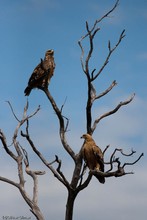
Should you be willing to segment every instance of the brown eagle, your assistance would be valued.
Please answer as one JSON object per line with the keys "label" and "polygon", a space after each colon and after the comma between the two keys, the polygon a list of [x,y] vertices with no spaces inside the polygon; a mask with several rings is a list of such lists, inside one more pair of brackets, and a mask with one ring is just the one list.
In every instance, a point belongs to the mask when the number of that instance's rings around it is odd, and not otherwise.
{"label": "brown eagle", "polygon": [[37,65],[32,74],[28,82],[28,85],[24,91],[25,95],[25,96],[29,96],[30,93],[32,89],[37,88],[46,88],[49,84],[50,80],[54,73],[55,66],[54,57],[54,50],[51,49],[51,50],[46,51],[44,59],[45,60],[41,59],[41,62]]}
{"label": "brown eagle", "polygon": [[[104,172],[104,165],[103,154],[101,150],[96,144],[91,135],[87,134],[83,134],[81,138],[83,138],[85,139],[82,147],[82,156],[86,164],[90,170],[100,171]],[[100,183],[105,183],[105,178],[99,174],[94,174],[94,176],[98,179]]]}

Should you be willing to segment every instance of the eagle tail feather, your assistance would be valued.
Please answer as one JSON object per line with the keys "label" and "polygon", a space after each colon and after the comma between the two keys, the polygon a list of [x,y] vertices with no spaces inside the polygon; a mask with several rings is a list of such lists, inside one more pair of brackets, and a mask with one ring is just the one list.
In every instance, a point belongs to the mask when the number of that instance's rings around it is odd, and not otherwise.
{"label": "eagle tail feather", "polygon": [[100,183],[104,184],[105,182],[105,178],[104,177],[99,175],[100,174],[94,174],[94,176],[98,179]]}
{"label": "eagle tail feather", "polygon": [[28,86],[29,87],[26,87],[25,91],[24,89],[25,96],[29,96],[30,92],[31,92],[32,88]]}

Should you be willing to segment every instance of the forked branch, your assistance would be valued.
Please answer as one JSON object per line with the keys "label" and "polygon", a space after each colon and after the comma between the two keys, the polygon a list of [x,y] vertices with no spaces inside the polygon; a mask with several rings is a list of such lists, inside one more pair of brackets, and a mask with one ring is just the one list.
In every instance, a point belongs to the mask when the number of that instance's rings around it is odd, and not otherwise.
{"label": "forked branch", "polygon": [[[29,116],[28,117],[26,113],[28,108],[28,102],[26,105],[24,109],[23,116],[21,120],[19,120],[16,116],[10,103],[11,102],[8,102],[14,116],[18,123],[14,132],[13,138],[13,142],[11,146],[7,145],[7,141],[5,136],[3,132],[1,130],[0,133],[0,139],[6,152],[17,164],[18,171],[19,183],[13,181],[4,177],[0,177],[0,180],[7,183],[12,185],[18,188],[22,196],[31,209],[30,211],[35,215],[38,220],[44,220],[43,214],[41,212],[38,206],[38,199],[37,201],[38,195],[38,186],[37,175],[39,175],[43,174],[42,172],[38,171],[32,171],[29,167],[28,155],[27,154],[25,150],[23,148],[23,152],[22,154],[22,149],[17,139],[19,130],[22,125],[30,118],[34,116],[39,110],[39,107],[33,114]],[[26,167],[26,173],[32,177],[34,182],[33,195],[33,199],[31,199],[29,195],[27,193],[24,186],[25,186],[24,174],[23,165],[23,160],[24,158],[24,163]],[[14,149],[15,149],[15,153],[13,153]],[[13,147],[14,147],[13,150],[12,147]],[[11,147],[11,151],[10,148],[10,147]]]}
{"label": "forked branch", "polygon": [[[46,88],[42,88],[42,90],[46,95],[52,106],[58,118],[59,122],[59,127],[60,127],[59,131],[61,142],[64,148],[72,158],[75,162],[76,159],[75,154],[71,147],[69,145],[66,139],[66,135],[65,134],[67,130],[69,121],[66,117],[62,115],[62,112],[63,106],[61,107],[61,111],[58,107],[54,99],[51,95],[48,89]],[[66,119],[66,123],[65,125],[64,119]]]}
{"label": "forked branch", "polygon": [[91,130],[92,132],[93,133],[97,126],[97,125],[102,119],[115,113],[123,106],[129,104],[133,99],[135,95],[134,93],[128,100],[120,102],[114,109],[101,115],[101,116],[94,121],[93,125]]}
{"label": "forked branch", "polygon": [[[107,116],[103,116],[102,118],[95,120],[93,127],[92,124],[92,108],[94,101],[104,96],[110,92],[116,84],[117,84],[115,80],[113,82],[106,90],[98,95],[97,94],[96,90],[93,83],[98,77],[104,69],[108,63],[111,56],[116,49],[118,47],[122,40],[125,36],[125,30],[122,31],[117,42],[116,42],[115,46],[111,46],[111,43],[109,39],[108,44],[108,53],[103,63],[97,72],[95,67],[93,70],[90,70],[89,63],[90,65],[90,60],[92,56],[94,49],[94,38],[100,29],[100,28],[96,26],[104,19],[109,17],[109,16],[115,9],[118,5],[119,4],[119,0],[117,0],[115,4],[110,11],[109,11],[105,14],[101,18],[96,20],[93,25],[91,29],[87,21],[86,22],[86,29],[87,33],[83,36],[81,38],[78,42],[79,45],[81,50],[81,63],[82,69],[85,74],[87,78],[87,86],[88,90],[86,110],[87,130],[87,134],[92,134],[95,129],[98,122],[100,120],[104,117],[106,117]],[[89,44],[89,48],[87,53],[86,58],[84,58],[85,54],[85,50],[83,46],[83,40],[86,40],[84,39],[88,39]],[[117,111],[116,107],[113,112]],[[120,108],[118,105],[118,109]],[[112,112],[108,114],[112,114]],[[122,103],[121,106],[123,105]]]}
{"label": "forked branch", "polygon": [[122,33],[121,33],[117,43],[116,44],[113,48],[111,48],[111,44],[109,40],[108,45],[108,47],[109,51],[107,56],[103,64],[97,73],[97,74],[94,75],[96,76],[92,75],[91,81],[94,81],[101,73],[105,67],[107,65],[112,54],[116,49],[118,47],[122,40],[125,36],[125,30],[123,30]]}
{"label": "forked branch", "polygon": [[56,178],[68,188],[69,186],[69,184],[65,177],[62,174],[61,176],[61,172],[58,171],[60,170],[58,166],[58,170],[54,169],[52,165],[53,163],[58,162],[56,163],[60,164],[60,168],[61,166],[61,162],[59,163],[59,160],[57,156],[54,161],[50,163],[49,163],[38,149],[35,145],[30,136],[29,131],[29,121],[27,121],[26,129],[26,133],[25,134],[22,130],[21,133],[22,137],[25,137],[32,149],[40,159],[46,167],[48,167]]}
{"label": "forked branch", "polygon": [[40,175],[44,175],[45,173],[45,171],[32,171],[30,168],[29,163],[28,154],[25,149],[21,147],[22,150],[24,155],[24,163],[26,168],[25,169],[26,173],[30,176],[32,177],[33,181],[33,186],[34,184],[33,189],[33,197],[32,201],[36,206],[38,203],[38,177],[36,176]]}
{"label": "forked branch", "polygon": [[[125,30],[124,29],[120,35],[119,39],[115,46],[112,48],[111,49],[111,44],[109,40],[108,47],[109,51],[107,56],[104,62],[104,63],[100,69],[94,77],[94,71],[95,73],[96,69],[92,70],[90,74],[89,67],[89,62],[93,52],[94,46],[94,38],[96,34],[100,29],[97,25],[99,23],[104,19],[109,17],[109,16],[115,9],[118,5],[119,4],[119,0],[117,0],[115,4],[112,9],[105,14],[99,19],[96,20],[93,25],[92,28],[89,28],[89,25],[87,21],[86,22],[86,27],[87,33],[83,36],[81,38],[78,42],[79,45],[81,50],[81,56],[80,61],[81,59],[81,64],[83,71],[86,75],[89,81],[94,81],[100,74],[104,68],[107,64],[111,55],[121,42],[125,35],[124,34]],[[85,51],[83,47],[82,42],[82,41],[89,36],[89,50],[87,55],[85,59],[84,61],[84,59]]]}
{"label": "forked branch", "polygon": [[117,82],[114,80],[110,86],[103,92],[96,96],[94,100],[98,99],[104,96],[110,92],[113,88],[113,87],[117,85]]}
{"label": "forked branch", "polygon": [[122,156],[127,157],[129,157],[136,153],[136,151],[132,150],[131,149],[131,153],[127,154],[123,152],[123,149],[116,148],[113,153],[112,153],[110,157],[110,161],[109,162],[105,162],[105,165],[110,165],[110,167],[105,173],[112,175],[112,173],[114,174],[114,172],[112,172],[110,171],[113,171],[114,167],[114,164],[117,164],[117,171],[116,169],[115,174],[116,172],[115,176],[119,174],[119,176],[131,173],[133,172],[125,173],[124,167],[125,169],[125,166],[132,165],[133,165],[139,161],[143,155],[143,152],[134,162],[124,163],[122,166],[121,163],[120,158],[115,156],[117,152],[120,152]]}
{"label": "forked branch", "polygon": [[[89,183],[92,177],[92,175],[99,174],[99,175],[107,178],[110,177],[120,177],[129,174],[133,174],[133,172],[132,171],[128,172],[125,171],[125,167],[128,166],[130,166],[136,164],[141,158],[144,154],[142,153],[135,161],[131,162],[125,162],[122,166],[122,163],[119,158],[115,156],[117,152],[118,152],[125,157],[129,157],[136,153],[136,152],[132,150],[131,153],[128,154],[124,153],[122,149],[120,149],[116,148],[113,152],[110,158],[109,162],[104,162],[105,166],[110,166],[110,168],[104,172],[103,172],[96,170],[90,170],[90,171],[86,180],[83,183],[83,177],[85,173],[86,166],[84,164],[83,169],[81,176],[81,180],[80,183],[78,187],[78,190],[83,190]],[[104,154],[110,146],[108,145],[103,152]],[[115,164],[117,164],[118,165],[114,167]]]}

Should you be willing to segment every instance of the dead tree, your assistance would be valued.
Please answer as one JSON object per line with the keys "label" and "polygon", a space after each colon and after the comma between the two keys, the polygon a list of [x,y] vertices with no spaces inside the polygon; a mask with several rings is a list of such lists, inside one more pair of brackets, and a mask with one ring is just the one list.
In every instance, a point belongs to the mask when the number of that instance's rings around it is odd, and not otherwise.
{"label": "dead tree", "polygon": [[[4,149],[9,156],[15,161],[17,165],[18,171],[19,183],[1,176],[0,177],[0,181],[2,181],[12,185],[16,187],[20,192],[22,196],[31,209],[30,210],[36,217],[36,219],[40,220],[44,219],[43,215],[38,205],[38,175],[43,175],[46,173],[43,171],[32,171],[29,165],[29,159],[28,155],[26,151],[20,144],[17,139],[21,126],[26,122],[38,112],[40,108],[38,106],[38,108],[32,115],[28,116],[27,117],[28,102],[26,106],[25,105],[23,116],[21,120],[19,120],[17,116],[16,116],[10,103],[8,102],[15,117],[18,122],[18,125],[17,125],[12,138],[12,144],[10,147],[7,143],[7,140],[2,130],[0,130],[0,139],[4,148]],[[33,198],[30,197],[25,189],[25,185],[26,183],[24,177],[24,172],[23,165],[25,165],[25,171],[33,180]],[[13,144],[13,149],[12,147]]]}
{"label": "dead tree", "polygon": [[[89,184],[94,173],[98,172],[100,176],[109,177],[121,177],[127,174],[132,174],[132,172],[126,172],[125,167],[137,163],[143,155],[142,153],[135,161],[122,163],[120,159],[115,155],[119,152],[122,157],[129,157],[136,153],[133,149],[129,154],[124,153],[123,149],[117,148],[110,154],[109,161],[105,161],[105,172],[90,170],[86,177],[85,172],[86,166],[83,162],[83,160],[80,149],[78,153],[74,152],[72,146],[69,145],[66,138],[66,133],[68,129],[69,119],[63,115],[63,104],[60,109],[56,103],[48,88],[40,88],[45,94],[56,114],[59,124],[59,134],[62,145],[65,150],[70,156],[74,163],[74,168],[71,180],[67,179],[62,170],[62,162],[59,157],[59,155],[55,155],[55,158],[52,162],[48,161],[35,144],[30,135],[29,130],[29,120],[39,111],[40,107],[31,115],[27,117],[28,103],[25,105],[23,116],[21,120],[16,116],[10,102],[9,104],[13,114],[18,123],[13,136],[13,147],[7,145],[7,140],[2,130],[0,130],[0,139],[5,151],[12,159],[16,161],[18,169],[19,182],[18,183],[4,177],[0,176],[0,180],[18,188],[22,196],[31,209],[31,212],[35,215],[37,220],[43,220],[44,218],[42,213],[38,206],[38,184],[37,180],[39,175],[45,174],[45,171],[31,171],[29,164],[29,156],[25,148],[21,146],[17,138],[21,129],[21,136],[25,138],[34,152],[40,159],[45,166],[52,172],[56,179],[62,183],[66,187],[68,194],[66,205],[65,220],[72,220],[73,214],[74,203],[78,193],[86,188]],[[109,40],[108,43],[108,53],[102,65],[98,70],[90,68],[90,62],[94,49],[94,38],[100,30],[98,26],[101,21],[108,18],[113,11],[115,10],[119,3],[119,0],[117,0],[112,9],[99,19],[96,20],[91,28],[86,21],[86,34],[78,41],[81,51],[81,64],[83,72],[87,80],[87,93],[86,116],[86,129],[88,134],[92,135],[95,131],[100,121],[105,118],[115,113],[124,106],[129,104],[134,99],[134,94],[128,99],[119,103],[111,110],[93,119],[92,110],[93,104],[101,98],[109,93],[117,84],[115,79],[106,90],[98,94],[93,82],[96,81],[108,63],[111,56],[125,37],[125,30],[123,30],[114,47]],[[33,198],[30,198],[25,189],[24,171],[23,164],[25,167],[25,172],[32,178],[34,183],[33,192]],[[89,47],[87,55],[83,46],[84,40],[89,41]],[[104,156],[108,152],[109,146],[107,146],[103,152]],[[25,132],[20,128],[25,124],[26,124]],[[58,167],[54,168],[55,163]],[[117,166],[113,165],[117,164]]]}

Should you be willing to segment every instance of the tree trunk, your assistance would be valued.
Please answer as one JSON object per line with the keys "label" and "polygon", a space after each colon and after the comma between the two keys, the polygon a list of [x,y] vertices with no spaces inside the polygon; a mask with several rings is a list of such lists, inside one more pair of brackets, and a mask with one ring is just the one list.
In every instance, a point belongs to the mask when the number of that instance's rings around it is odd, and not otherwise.
{"label": "tree trunk", "polygon": [[30,210],[35,216],[37,220],[45,220],[42,213],[41,212],[38,206],[34,206],[33,209]]}
{"label": "tree trunk", "polygon": [[37,204],[34,204],[34,201],[31,201],[31,200],[26,193],[23,187],[19,187],[20,192],[22,196],[31,209],[30,210],[34,215],[35,216],[37,220],[45,220],[43,215]]}
{"label": "tree trunk", "polygon": [[66,211],[65,220],[72,220],[73,218],[73,214],[74,202],[77,195],[78,194],[73,191],[74,190],[69,190],[68,192],[68,196],[66,206]]}

